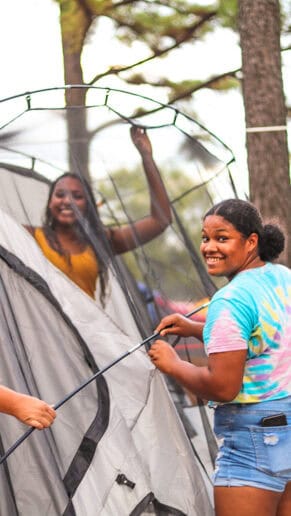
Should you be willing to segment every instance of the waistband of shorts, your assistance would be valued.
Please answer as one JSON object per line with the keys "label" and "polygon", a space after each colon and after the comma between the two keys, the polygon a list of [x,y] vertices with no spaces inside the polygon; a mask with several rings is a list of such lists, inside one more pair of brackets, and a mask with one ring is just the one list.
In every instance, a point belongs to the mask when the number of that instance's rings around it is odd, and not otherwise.
{"label": "waistband of shorts", "polygon": [[269,400],[263,401],[256,403],[244,403],[246,404],[238,403],[230,403],[214,406],[215,411],[221,413],[225,412],[234,414],[255,412],[261,414],[272,411],[277,412],[284,412],[291,416],[291,396],[286,397],[275,400]]}

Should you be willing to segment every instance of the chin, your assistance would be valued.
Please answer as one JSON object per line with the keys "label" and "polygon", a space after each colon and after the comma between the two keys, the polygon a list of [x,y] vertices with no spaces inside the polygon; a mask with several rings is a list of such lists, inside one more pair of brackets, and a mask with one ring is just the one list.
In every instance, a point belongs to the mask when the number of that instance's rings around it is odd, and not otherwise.
{"label": "chin", "polygon": [[225,275],[225,273],[223,273],[223,272],[211,269],[208,269],[207,271],[209,275],[214,276],[220,277]]}
{"label": "chin", "polygon": [[66,219],[59,218],[58,222],[60,223],[58,224],[67,225],[73,225],[76,221],[76,219],[70,218],[71,219],[65,218]]}

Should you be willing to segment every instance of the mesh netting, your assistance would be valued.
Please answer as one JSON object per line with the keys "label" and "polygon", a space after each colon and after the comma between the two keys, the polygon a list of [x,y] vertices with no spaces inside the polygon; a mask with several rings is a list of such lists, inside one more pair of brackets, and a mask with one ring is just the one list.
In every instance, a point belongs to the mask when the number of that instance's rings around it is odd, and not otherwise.
{"label": "mesh netting", "polygon": [[[0,206],[23,224],[35,226],[42,224],[49,182],[68,170],[90,179],[102,223],[108,228],[130,224],[148,214],[150,201],[141,159],[130,138],[130,126],[135,125],[145,128],[152,144],[154,159],[164,182],[172,206],[173,222],[162,234],[145,245],[140,246],[137,238],[135,250],[122,256],[123,273],[118,268],[118,277],[126,278],[124,267],[128,268],[140,290],[148,293],[150,301],[154,292],[155,311],[167,307],[168,300],[188,304],[212,295],[217,287],[206,273],[199,254],[201,217],[212,204],[226,198],[236,196],[229,168],[234,159],[230,149],[217,138],[194,120],[171,106],[167,106],[148,98],[118,90],[93,87],[86,89],[85,105],[66,106],[66,94],[71,91],[84,93],[85,87],[68,87],[31,92],[2,101],[0,105],[1,118],[2,182]],[[106,244],[92,232],[90,237],[94,244],[116,267],[117,261]]]}

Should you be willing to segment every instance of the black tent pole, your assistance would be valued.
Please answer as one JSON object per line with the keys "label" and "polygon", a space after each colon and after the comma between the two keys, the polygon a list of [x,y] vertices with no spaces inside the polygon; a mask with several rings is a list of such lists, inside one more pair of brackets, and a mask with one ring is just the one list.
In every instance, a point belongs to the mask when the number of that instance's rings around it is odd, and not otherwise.
{"label": "black tent pole", "polygon": [[[128,356],[143,346],[147,344],[151,341],[155,339],[159,336],[159,332],[155,332],[141,342],[131,348],[115,359],[106,366],[97,372],[92,376],[72,391],[61,400],[55,404],[53,408],[56,410],[58,409],[74,396],[77,394],[88,385],[111,368]],[[0,466],[15,450],[35,429],[35,427],[31,427],[6,451],[0,459]],[[188,318],[205,308],[209,305],[209,301],[199,306],[190,312],[184,315],[184,317]]]}

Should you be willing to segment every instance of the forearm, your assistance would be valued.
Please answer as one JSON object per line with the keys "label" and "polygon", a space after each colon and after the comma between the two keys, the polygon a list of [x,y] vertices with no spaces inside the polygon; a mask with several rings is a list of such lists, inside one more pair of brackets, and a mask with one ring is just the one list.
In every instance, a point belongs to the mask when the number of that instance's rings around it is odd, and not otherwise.
{"label": "forearm", "polygon": [[205,324],[203,321],[203,323],[195,321],[190,321],[191,323],[191,336],[192,336],[203,342],[203,329]]}
{"label": "forearm", "polygon": [[179,383],[194,394],[204,399],[225,402],[232,401],[238,393],[242,385],[246,355],[246,350],[239,350],[231,352],[215,353],[209,355],[206,366],[200,367],[181,359],[174,349],[162,340],[157,340],[152,345],[148,353],[153,363],[163,372],[171,376]]}
{"label": "forearm", "polygon": [[32,396],[16,392],[0,385],[0,411],[15,417],[25,424],[41,429],[48,427],[52,424],[56,416],[55,410],[45,402]]}
{"label": "forearm", "polygon": [[160,221],[161,224],[166,227],[170,223],[172,219],[170,202],[164,185],[158,169],[153,158],[152,154],[149,152],[144,152],[142,156],[142,160],[145,173],[147,180],[149,190],[151,207],[150,206],[151,216]]}
{"label": "forearm", "polygon": [[182,360],[178,361],[170,374],[179,384],[200,398],[207,400],[222,401],[226,401],[223,385],[216,381],[207,366],[199,367],[189,362],[188,362]]}
{"label": "forearm", "polygon": [[15,416],[15,408],[20,401],[21,396],[22,395],[6,387],[2,386],[0,386],[0,412]]}
{"label": "forearm", "polygon": [[131,129],[131,137],[142,159],[143,166],[148,185],[150,198],[150,214],[137,221],[122,228],[115,228],[111,233],[111,244],[113,249],[116,254],[124,253],[148,242],[162,233],[171,221],[171,207],[166,190],[157,167],[153,159],[151,143],[143,129],[133,126]]}

